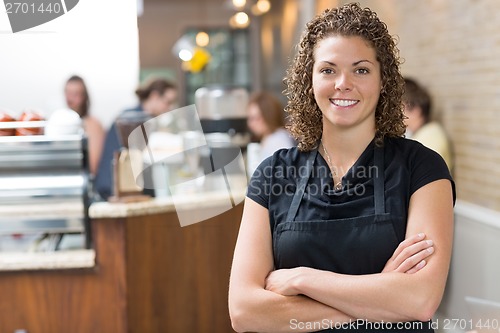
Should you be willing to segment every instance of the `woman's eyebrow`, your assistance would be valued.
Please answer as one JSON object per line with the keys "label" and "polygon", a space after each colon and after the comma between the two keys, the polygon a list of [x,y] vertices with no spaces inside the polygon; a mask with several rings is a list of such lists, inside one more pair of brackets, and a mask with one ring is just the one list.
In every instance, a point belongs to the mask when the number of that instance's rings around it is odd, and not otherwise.
{"label": "woman's eyebrow", "polygon": [[319,62],[324,63],[325,63],[332,66],[336,66],[336,64],[332,62],[324,60]]}
{"label": "woman's eyebrow", "polygon": [[[352,65],[355,66],[359,65],[360,63],[367,62],[373,65],[373,62],[370,61],[366,59],[362,59],[364,60],[360,60],[353,63]],[[319,62],[324,63],[325,63],[332,66],[337,66],[336,64],[330,61],[324,60]]]}
{"label": "woman's eyebrow", "polygon": [[367,62],[371,64],[374,64],[370,61],[365,59],[361,60],[358,61],[353,63],[353,66],[356,66],[363,62]]}

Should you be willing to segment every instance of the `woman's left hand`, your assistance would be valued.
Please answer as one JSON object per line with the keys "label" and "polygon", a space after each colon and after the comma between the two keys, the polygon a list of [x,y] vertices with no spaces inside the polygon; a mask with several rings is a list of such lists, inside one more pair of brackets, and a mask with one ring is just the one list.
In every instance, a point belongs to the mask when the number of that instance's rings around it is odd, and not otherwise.
{"label": "woman's left hand", "polygon": [[265,289],[285,296],[294,296],[300,294],[296,287],[299,279],[306,273],[307,269],[306,267],[296,267],[298,268],[286,269],[281,269],[270,272],[266,279],[265,284]]}

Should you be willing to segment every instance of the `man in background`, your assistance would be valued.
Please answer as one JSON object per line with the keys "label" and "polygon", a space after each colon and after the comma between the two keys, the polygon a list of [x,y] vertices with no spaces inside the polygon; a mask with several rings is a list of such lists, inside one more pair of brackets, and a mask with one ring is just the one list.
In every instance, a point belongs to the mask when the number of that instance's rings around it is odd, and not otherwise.
{"label": "man in background", "polygon": [[440,154],[443,158],[451,172],[453,165],[453,160],[451,144],[447,135],[442,126],[437,121],[431,121],[431,115],[432,107],[431,98],[426,89],[421,86],[414,80],[409,78],[405,78],[405,91],[403,96],[404,110],[407,118],[405,122],[407,126],[407,137],[417,141]]}

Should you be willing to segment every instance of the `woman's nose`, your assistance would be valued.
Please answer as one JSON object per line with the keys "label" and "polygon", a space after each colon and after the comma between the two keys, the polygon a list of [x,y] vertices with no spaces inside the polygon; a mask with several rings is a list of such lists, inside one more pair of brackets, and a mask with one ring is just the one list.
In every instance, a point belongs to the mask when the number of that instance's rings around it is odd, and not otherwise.
{"label": "woman's nose", "polygon": [[348,74],[342,73],[339,75],[338,76],[336,82],[336,89],[342,91],[348,91],[352,90],[352,82]]}

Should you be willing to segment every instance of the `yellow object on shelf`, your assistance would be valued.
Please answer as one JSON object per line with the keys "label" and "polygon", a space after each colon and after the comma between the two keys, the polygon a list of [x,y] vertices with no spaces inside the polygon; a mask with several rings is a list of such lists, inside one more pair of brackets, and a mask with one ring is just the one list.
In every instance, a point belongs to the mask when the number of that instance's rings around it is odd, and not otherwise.
{"label": "yellow object on shelf", "polygon": [[211,56],[209,52],[202,48],[197,47],[194,51],[193,56],[191,60],[183,62],[182,67],[183,70],[192,72],[193,73],[197,73],[203,70],[203,68],[207,65],[211,58]]}

